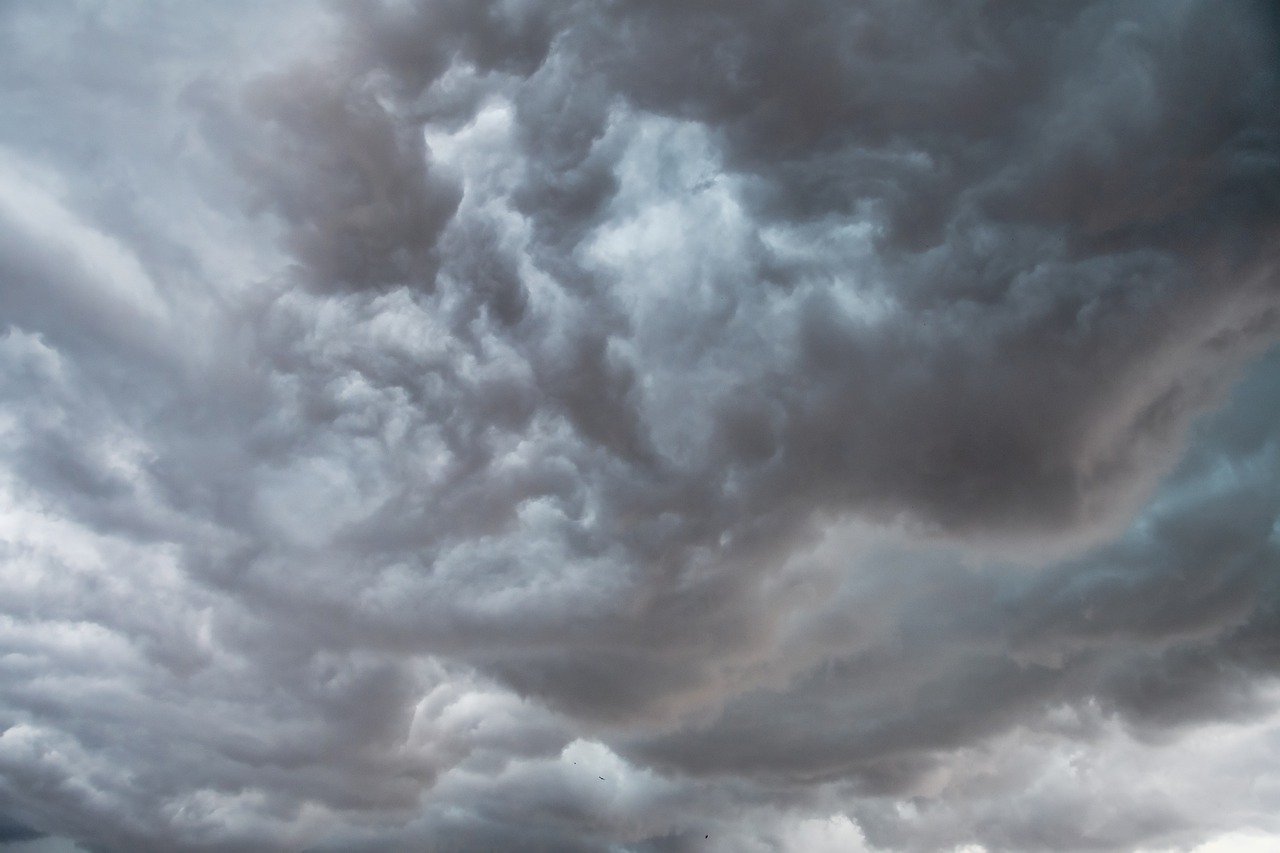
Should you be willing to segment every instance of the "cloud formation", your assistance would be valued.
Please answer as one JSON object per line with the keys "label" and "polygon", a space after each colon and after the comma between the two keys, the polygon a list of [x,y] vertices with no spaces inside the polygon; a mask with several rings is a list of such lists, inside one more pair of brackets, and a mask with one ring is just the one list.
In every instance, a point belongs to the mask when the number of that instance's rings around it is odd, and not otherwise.
{"label": "cloud formation", "polygon": [[374,1],[321,7],[289,2],[208,6],[8,3],[0,9],[0,548],[0,846],[50,834],[102,850],[854,850],[1182,850],[1278,834],[1280,469],[1280,118],[1276,12],[1252,0],[1082,3],[485,0]]}

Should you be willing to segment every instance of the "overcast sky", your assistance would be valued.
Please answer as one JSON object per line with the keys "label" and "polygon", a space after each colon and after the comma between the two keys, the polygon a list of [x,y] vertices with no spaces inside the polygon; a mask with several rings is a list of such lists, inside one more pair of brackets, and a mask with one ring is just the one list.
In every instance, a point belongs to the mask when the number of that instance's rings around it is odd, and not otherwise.
{"label": "overcast sky", "polygon": [[0,851],[189,851],[1239,851],[1280,849],[1280,165],[1280,9],[1265,0],[447,0],[144,2],[0,1]]}

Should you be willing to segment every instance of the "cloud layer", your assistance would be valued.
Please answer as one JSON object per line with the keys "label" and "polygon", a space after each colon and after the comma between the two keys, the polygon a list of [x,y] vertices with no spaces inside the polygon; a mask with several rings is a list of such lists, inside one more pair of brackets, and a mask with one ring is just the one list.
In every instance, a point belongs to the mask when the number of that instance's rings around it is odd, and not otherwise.
{"label": "cloud layer", "polygon": [[49,833],[102,850],[850,850],[1187,850],[1280,834],[1280,684],[1280,358],[1280,70],[1276,12],[1265,2],[903,2],[392,0],[343,4],[5,4],[0,10],[0,591],[0,846]]}

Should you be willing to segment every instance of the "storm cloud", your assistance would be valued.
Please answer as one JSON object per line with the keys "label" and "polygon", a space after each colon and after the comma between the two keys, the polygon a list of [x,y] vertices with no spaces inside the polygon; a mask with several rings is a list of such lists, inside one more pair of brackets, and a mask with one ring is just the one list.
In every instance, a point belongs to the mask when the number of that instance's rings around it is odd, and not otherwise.
{"label": "storm cloud", "polygon": [[1280,15],[1263,0],[1034,2],[898,0],[417,0],[187,4],[0,4],[0,845],[77,843],[90,850],[1229,850],[1280,836],[1280,205]]}

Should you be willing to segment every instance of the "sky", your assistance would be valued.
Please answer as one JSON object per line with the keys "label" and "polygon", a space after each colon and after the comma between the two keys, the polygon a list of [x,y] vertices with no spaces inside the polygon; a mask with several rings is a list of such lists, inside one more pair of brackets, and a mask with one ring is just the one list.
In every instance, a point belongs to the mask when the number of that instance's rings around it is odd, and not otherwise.
{"label": "sky", "polygon": [[202,2],[0,1],[0,849],[9,853],[176,851],[961,851],[1256,851],[1280,849],[1280,43],[1280,6],[1261,0],[287,0]]}

